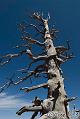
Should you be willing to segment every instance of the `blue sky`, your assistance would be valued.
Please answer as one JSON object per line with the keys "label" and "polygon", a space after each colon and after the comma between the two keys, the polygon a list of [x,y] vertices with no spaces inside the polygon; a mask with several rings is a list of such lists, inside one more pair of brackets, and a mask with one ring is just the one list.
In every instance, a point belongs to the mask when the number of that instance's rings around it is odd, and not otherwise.
{"label": "blue sky", "polygon": [[[56,41],[56,44],[62,44],[66,45],[66,40],[69,40],[71,44],[72,49],[70,50],[75,53],[73,54],[76,56],[73,60],[66,63],[62,65],[62,68],[64,72],[65,83],[65,87],[67,92],[69,96],[76,96],[80,97],[80,69],[79,71],[80,65],[80,11],[80,0],[66,0],[68,1],[60,0],[33,0],[35,1],[29,0],[6,0],[8,1],[3,0],[1,1],[0,2],[0,53],[9,51],[10,48],[10,51],[12,47],[18,43],[19,43],[19,35],[17,29],[17,23],[19,23],[27,17],[27,13],[34,11],[39,11],[44,13],[45,14],[50,11],[51,17],[50,23],[53,25],[55,24],[55,26],[60,32]],[[44,96],[45,95],[46,97],[47,91],[43,89],[40,89],[32,92],[28,94],[24,94],[24,93],[19,91],[19,86],[18,87],[12,87],[6,90],[4,94],[3,92],[1,97],[0,95],[0,101],[1,99],[2,103],[0,103],[0,117],[3,119],[24,119],[24,118],[28,119],[30,115],[29,113],[24,114],[20,117],[16,116],[15,112],[23,105],[27,104],[29,101],[29,104],[34,97],[34,96],[38,95],[42,98],[44,98]],[[5,81],[5,78],[11,76],[14,71],[26,64],[20,62],[25,61],[27,60],[25,59],[20,59],[22,60],[16,59],[18,60],[14,61],[7,66],[4,67],[0,69],[0,81]],[[80,106],[80,102],[79,100],[72,103],[71,106],[75,103],[77,108],[79,108]],[[35,83],[31,84],[29,82],[29,86],[30,86],[37,83],[38,84],[45,81],[44,80],[42,81],[37,80],[39,81],[32,81]],[[40,91],[41,91],[45,94],[43,95],[40,95]],[[17,108],[16,103],[18,103],[18,107]],[[21,87],[24,85],[22,84],[20,87]],[[12,99],[12,103],[9,103],[11,101]]]}

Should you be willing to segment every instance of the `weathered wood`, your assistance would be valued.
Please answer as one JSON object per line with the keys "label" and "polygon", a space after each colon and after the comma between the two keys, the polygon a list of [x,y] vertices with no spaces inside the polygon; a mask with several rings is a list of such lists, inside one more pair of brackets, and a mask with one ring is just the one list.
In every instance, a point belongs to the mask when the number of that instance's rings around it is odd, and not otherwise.
{"label": "weathered wood", "polygon": [[[57,54],[56,48],[54,46],[49,32],[48,21],[46,20],[44,20],[45,34],[44,33],[45,45],[46,51],[48,56],[54,55],[56,57],[54,58],[53,58],[47,61],[48,65],[48,97],[47,101],[43,107],[45,107],[44,109],[48,112],[54,110],[52,111],[57,111],[57,113],[60,111],[66,115],[64,119],[68,119],[69,118],[68,115],[67,104],[68,106],[67,102],[66,105],[64,102],[67,97],[66,93],[64,89],[63,77],[61,75],[59,69],[56,64],[56,60]],[[43,115],[44,116],[40,119],[48,119],[48,117],[46,117]],[[51,99],[48,99],[53,97],[55,99],[52,101],[49,100]],[[59,119],[58,117],[55,119]]]}
{"label": "weathered wood", "polygon": [[[35,19],[42,23],[42,25],[44,30],[42,33],[35,25],[31,24],[32,28],[33,26],[40,34],[41,32],[44,38],[44,42],[42,43],[38,42],[34,40],[26,38],[28,39],[26,40],[31,40],[31,42],[33,42],[41,46],[43,46],[45,47],[44,51],[45,49],[46,54],[42,56],[36,56],[36,57],[29,51],[31,50],[26,50],[26,54],[27,54],[31,57],[34,62],[41,61],[39,60],[45,61],[46,66],[47,64],[47,69],[46,71],[48,79],[47,83],[42,84],[28,88],[23,88],[20,90],[25,90],[27,92],[43,87],[47,87],[48,88],[48,92],[47,99],[43,100],[43,102],[41,102],[39,106],[36,106],[36,105],[29,107],[31,106],[21,108],[17,114],[22,114],[23,112],[30,111],[34,111],[34,115],[33,116],[37,114],[39,110],[42,114],[43,115],[39,118],[42,119],[69,119],[68,111],[67,107],[68,105],[68,101],[71,101],[72,99],[71,100],[67,98],[67,95],[64,88],[64,78],[62,77],[62,73],[60,68],[60,64],[65,62],[67,60],[73,57],[71,56],[63,56],[62,53],[69,49],[69,45],[68,43],[68,48],[66,48],[63,46],[55,47],[53,43],[54,41],[54,36],[52,40],[51,31],[49,30],[48,21],[49,19],[45,19],[37,13],[35,13],[31,16]],[[36,68],[35,72],[31,72],[34,73],[42,73],[38,70],[39,68],[39,67],[37,68]],[[44,67],[41,65],[40,65],[40,67]],[[50,18],[50,16],[48,17]],[[42,71],[43,73],[43,70]]]}
{"label": "weathered wood", "polygon": [[38,86],[33,86],[29,88],[24,87],[24,88],[19,89],[21,90],[25,90],[23,91],[27,92],[40,88],[44,87],[42,88],[44,88],[48,86],[48,83],[43,83],[45,84],[36,85]]}
{"label": "weathered wood", "polygon": [[37,111],[41,111],[42,109],[42,107],[40,106],[26,106],[22,107],[18,112],[16,112],[17,115],[21,115],[22,113],[32,111],[32,112]]}

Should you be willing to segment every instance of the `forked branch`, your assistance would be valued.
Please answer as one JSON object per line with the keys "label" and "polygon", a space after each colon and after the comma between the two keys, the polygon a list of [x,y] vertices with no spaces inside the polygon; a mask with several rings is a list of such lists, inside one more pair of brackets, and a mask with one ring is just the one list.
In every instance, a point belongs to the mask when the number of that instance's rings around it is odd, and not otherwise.
{"label": "forked branch", "polygon": [[34,12],[32,15],[33,18],[38,20],[43,23],[44,21],[43,17],[37,13]]}
{"label": "forked branch", "polygon": [[[25,51],[22,51],[16,54],[8,54],[1,57],[2,61],[1,59],[0,66],[2,66],[10,62],[13,58],[18,57],[25,53]],[[7,61],[4,61],[5,60]]]}
{"label": "forked branch", "polygon": [[44,34],[44,32],[40,31],[40,30],[37,26],[33,24],[30,24],[25,27],[30,27],[30,26],[36,29],[36,31],[42,34]]}
{"label": "forked branch", "polygon": [[44,46],[44,43],[42,43],[37,40],[30,38],[32,37],[23,36],[22,38],[23,40],[27,40],[29,42],[27,43],[36,44],[40,46]]}
{"label": "forked branch", "polygon": [[75,57],[76,56],[74,56],[72,54],[68,55],[64,56],[66,55],[60,55],[60,56],[64,61],[64,62]]}

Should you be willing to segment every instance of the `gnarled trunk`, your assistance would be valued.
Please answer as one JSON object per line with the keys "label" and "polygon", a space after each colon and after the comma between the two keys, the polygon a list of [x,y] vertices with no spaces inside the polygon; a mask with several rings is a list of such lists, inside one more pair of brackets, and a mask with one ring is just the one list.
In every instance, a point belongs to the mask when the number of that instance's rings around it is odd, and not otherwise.
{"label": "gnarled trunk", "polygon": [[[46,62],[46,63],[48,66],[48,95],[46,101],[43,101],[43,107],[46,113],[50,113],[46,115],[44,115],[39,119],[59,119],[60,117],[58,116],[62,116],[61,119],[62,119],[63,116],[64,118],[65,119],[69,119],[68,114],[67,105],[67,101],[66,103],[67,96],[65,91],[64,86],[63,78],[60,71],[59,63],[56,50],[53,44],[53,42],[50,35],[49,31],[48,22],[47,20],[44,20],[45,34],[44,38],[45,40],[45,46],[47,54],[47,55],[52,58],[49,58]],[[49,115],[52,115],[52,117],[49,117]],[[53,100],[49,100],[52,98],[53,98]],[[54,118],[54,114],[56,117]],[[52,56],[54,57],[51,57]]]}

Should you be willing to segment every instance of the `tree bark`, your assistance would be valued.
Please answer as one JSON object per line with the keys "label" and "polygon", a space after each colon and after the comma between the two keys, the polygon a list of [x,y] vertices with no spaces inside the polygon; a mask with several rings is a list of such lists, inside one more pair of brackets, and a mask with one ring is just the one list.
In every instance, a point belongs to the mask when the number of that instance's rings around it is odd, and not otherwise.
{"label": "tree bark", "polygon": [[[47,54],[47,56],[55,55],[54,56],[56,57],[51,59],[50,59],[46,62],[48,65],[48,94],[47,98],[48,98],[46,102],[45,101],[45,105],[43,102],[43,107],[46,111],[47,112],[53,111],[54,112],[56,111],[57,113],[61,112],[63,115],[67,115],[63,118],[65,119],[69,119],[68,114],[67,105],[68,105],[66,101],[65,103],[65,101],[67,97],[64,87],[64,84],[62,74],[61,76],[59,66],[56,61],[57,59],[57,53],[55,48],[53,44],[53,42],[50,35],[49,30],[48,24],[48,20],[44,20],[45,34],[44,38],[45,40],[45,46]],[[44,115],[39,119],[52,119],[52,118],[45,115]],[[58,114],[55,118],[55,119],[59,119]],[[50,97],[51,99],[53,96],[54,100],[50,101]],[[53,118],[54,119],[54,115]]]}

